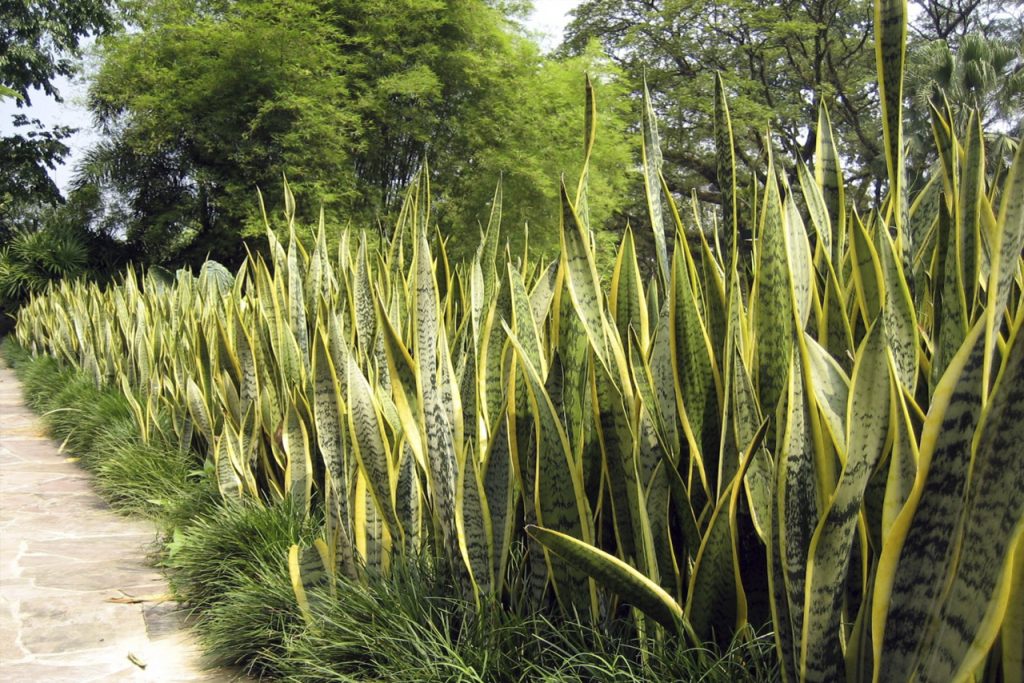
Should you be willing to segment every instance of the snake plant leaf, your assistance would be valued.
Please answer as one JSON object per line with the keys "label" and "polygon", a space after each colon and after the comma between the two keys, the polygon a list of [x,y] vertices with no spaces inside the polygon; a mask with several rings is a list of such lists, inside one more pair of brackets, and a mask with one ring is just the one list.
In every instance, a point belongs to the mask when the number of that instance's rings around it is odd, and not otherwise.
{"label": "snake plant leaf", "polygon": [[[713,356],[720,365],[725,362],[720,360],[728,357],[725,349],[728,336],[728,300],[724,275],[721,266],[703,233],[701,233],[701,280],[704,284],[704,316]],[[725,370],[719,367],[719,375]]]}
{"label": "snake plant leaf", "polygon": [[798,181],[811,224],[817,237],[817,242],[820,246],[822,257],[832,262],[833,257],[832,246],[833,241],[831,220],[820,188],[804,163],[798,162],[797,167]]}
{"label": "snake plant leaf", "polygon": [[589,167],[593,147],[596,140],[597,122],[597,110],[595,93],[588,73],[585,78],[584,154],[575,201],[576,210],[583,225],[590,231],[591,226],[589,206]]}
{"label": "snake plant leaf", "polygon": [[[737,343],[733,348],[733,372],[732,385],[734,444],[754,443],[759,426],[764,422],[748,372]],[[772,474],[773,466],[767,450],[762,446],[756,452],[743,480],[743,484],[753,525],[760,538],[767,542],[772,502]]]}
{"label": "snake plant leaf", "polygon": [[218,297],[223,296],[230,292],[235,282],[235,276],[223,265],[213,260],[206,260],[200,268],[198,278],[200,287],[206,292]]}
{"label": "snake plant leaf", "polygon": [[847,451],[847,408],[849,404],[849,380],[843,370],[831,355],[808,334],[804,333],[804,343],[800,347],[801,352],[806,355],[805,365],[814,396],[816,405],[823,419],[824,426],[838,451],[844,459]]}
{"label": "snake plant leaf", "polygon": [[961,173],[959,208],[960,243],[959,250],[967,310],[973,323],[979,294],[979,279],[983,249],[982,238],[981,201],[986,192],[985,155],[985,142],[980,117],[977,111],[972,111],[970,116],[966,146],[966,157]]}
{"label": "snake plant leaf", "polygon": [[335,584],[333,574],[333,566],[329,558],[330,550],[322,539],[317,539],[312,546],[301,546],[294,543],[289,549],[288,565],[291,583],[300,611],[307,626],[316,629],[317,625],[313,609],[315,607],[322,608],[326,603],[327,594],[335,592]]}
{"label": "snake plant leaf", "polygon": [[805,226],[792,197],[787,197],[783,204],[783,234],[787,253],[789,277],[797,317],[802,329],[806,328],[810,317],[814,288],[812,258]]}
{"label": "snake plant leaf", "polygon": [[641,436],[639,441],[640,459],[659,459],[647,481],[644,492],[645,511],[646,523],[650,530],[650,547],[657,573],[651,575],[657,577],[661,586],[677,595],[682,593],[682,578],[679,574],[673,545],[670,512],[671,489],[667,470],[670,466],[671,461],[662,457],[663,450],[660,442],[656,437],[652,419],[648,411],[641,409],[640,416],[640,426]]}
{"label": "snake plant leaf", "polygon": [[[570,447],[569,440],[556,409],[536,369],[529,360],[528,354],[514,333],[505,328],[528,382],[530,409],[534,419],[537,449],[536,458],[535,490],[526,492],[532,499],[538,522],[546,527],[569,534],[588,543],[592,541],[592,518],[584,491],[581,471]],[[556,595],[565,612],[571,615],[574,611],[597,614],[596,593],[580,573],[579,568],[550,561],[549,567]]]}
{"label": "snake plant leaf", "polygon": [[622,396],[603,366],[595,364],[591,378],[596,399],[593,405],[597,443],[608,471],[610,499],[615,533],[622,557],[633,557],[640,570],[652,577],[656,561],[653,552],[650,529],[646,516],[646,505],[636,449],[636,440]]}
{"label": "snake plant leaf", "polygon": [[984,321],[980,321],[972,331],[935,389],[931,406],[922,433],[917,477],[908,501],[895,521],[889,537],[884,539],[876,576],[873,610],[873,635],[876,667],[884,667],[886,675],[898,680],[908,678],[913,672],[927,634],[935,628],[942,593],[956,548],[957,525],[961,515],[971,455],[971,445],[981,412],[983,387],[984,343]]}
{"label": "snake plant leaf", "polygon": [[391,535],[397,539],[401,539],[401,527],[398,523],[395,507],[395,495],[397,474],[391,459],[391,450],[381,419],[379,404],[376,400],[371,385],[351,356],[347,367],[348,401],[348,426],[352,439],[352,452],[367,480],[368,490],[376,504]]}
{"label": "snake plant leaf", "polygon": [[747,469],[760,449],[768,427],[768,421],[763,421],[757,429],[753,438],[741,456],[739,468],[716,505],[700,545],[694,564],[687,594],[685,617],[697,635],[705,642],[712,640],[721,642],[746,624],[746,598],[740,573],[738,550],[737,503]]}
{"label": "snake plant leaf", "polygon": [[999,633],[1000,626],[1011,601],[1019,601],[1020,596],[1012,593],[1014,550],[1024,536],[1024,469],[1021,465],[1020,445],[1024,440],[1024,334],[1020,334],[1024,316],[1018,316],[1004,365],[983,415],[975,440],[966,498],[957,530],[959,548],[951,567],[936,630],[927,649],[923,648],[917,672],[921,681],[966,681],[981,664]]}
{"label": "snake plant leaf", "polygon": [[724,262],[726,271],[730,271],[735,261],[739,243],[738,228],[738,190],[737,186],[735,149],[732,124],[724,85],[720,73],[716,72],[714,87],[715,106],[714,111],[714,122],[716,157],[716,175],[722,198],[722,203],[724,242]]}
{"label": "snake plant leaf", "polygon": [[884,280],[879,257],[867,228],[859,216],[855,212],[850,222],[851,240],[851,257],[853,261],[853,278],[857,296],[857,307],[866,326],[872,325],[881,311],[885,297]]}
{"label": "snake plant leaf", "polygon": [[438,311],[439,305],[435,278],[425,234],[420,234],[414,256],[415,266],[414,344],[418,368],[417,379],[425,433],[426,460],[436,516],[442,532],[443,546],[454,570],[460,572],[465,563],[460,549],[455,521],[456,513],[456,484],[458,477],[456,456],[451,423],[447,414],[449,407],[444,404],[441,397],[444,382],[443,369],[439,366],[437,349],[440,326]]}
{"label": "snake plant leaf", "polygon": [[553,299],[559,268],[559,261],[554,261],[546,267],[534,285],[530,295],[530,303],[534,321],[542,321],[547,318]]}
{"label": "snake plant leaf", "polygon": [[423,494],[421,484],[417,474],[417,468],[415,456],[407,442],[402,442],[397,472],[396,497],[396,513],[405,541],[405,549],[407,553],[414,554],[420,551],[423,541],[422,535],[423,519]]}
{"label": "snake plant leaf", "polygon": [[613,270],[610,288],[610,309],[621,339],[628,339],[630,327],[638,334],[642,349],[648,348],[650,332],[647,316],[647,307],[643,292],[643,287],[631,228],[628,225],[622,239]]}
{"label": "snake plant leaf", "polygon": [[[846,202],[845,197],[845,186],[840,159],[827,107],[823,101],[818,112],[818,118],[816,130],[815,167],[815,183],[818,187],[831,225],[830,254],[831,260],[839,276],[842,255],[845,251]],[[809,207],[813,200],[808,200]],[[823,239],[819,231],[819,239]]]}
{"label": "snake plant leaf", "polygon": [[[894,410],[894,426],[895,432],[884,496],[880,537],[883,539],[889,536],[896,519],[909,497],[916,477],[919,452],[906,396],[903,391],[895,391]],[[894,366],[893,375],[898,376]]]}
{"label": "snake plant leaf", "polygon": [[934,320],[932,337],[934,348],[931,360],[931,369],[933,384],[938,382],[950,361],[963,342],[968,330],[967,310],[960,264],[958,227],[945,202],[940,202],[934,277],[937,284],[934,296]]}
{"label": "snake plant leaf", "polygon": [[346,575],[352,576],[351,542],[347,530],[349,514],[349,466],[347,460],[347,440],[343,431],[347,426],[344,414],[346,409],[337,374],[329,349],[328,330],[320,324],[314,338],[312,373],[314,381],[314,419],[317,444],[327,474],[325,484],[325,503],[328,520],[333,519],[337,530],[328,537],[333,540],[336,535],[341,535],[341,549],[335,549],[334,554],[343,553],[339,559]]}
{"label": "snake plant leaf", "polygon": [[[986,311],[986,346],[990,351],[995,345],[1000,323],[997,319],[1005,311],[1015,276],[1020,267],[1022,249],[1024,249],[1024,145],[1018,145],[1014,160],[1003,185],[1001,202],[991,248],[991,267],[987,293],[989,301]],[[986,387],[991,376],[991,356],[986,356],[984,375]]]}
{"label": "snake plant leaf", "polygon": [[[903,232],[906,187],[905,182],[902,117],[903,81],[905,70],[907,23],[907,0],[874,0],[875,51],[882,116],[883,143],[889,180],[890,206],[898,238],[909,239]],[[911,244],[903,243],[903,249],[912,248]]]}
{"label": "snake plant leaf", "polygon": [[920,343],[916,313],[908,282],[894,244],[887,230],[880,230],[875,233],[876,247],[883,278],[885,295],[882,312],[882,317],[888,346],[893,356],[897,373],[896,377],[912,396],[916,390],[919,361],[919,347]]}
{"label": "snake plant leaf", "polygon": [[786,388],[794,328],[791,289],[789,279],[781,202],[773,170],[770,170],[761,220],[759,244],[752,306],[756,336],[757,382],[760,406],[769,414],[774,412]]}
{"label": "snake plant leaf", "polygon": [[709,480],[708,459],[718,441],[719,390],[710,343],[691,282],[695,272],[685,240],[678,237],[673,257],[669,301],[669,317],[668,334],[670,343],[676,404],[703,487],[708,491],[715,491],[716,483]]}
{"label": "snake plant leaf", "polygon": [[[1024,680],[1024,639],[1020,639],[1020,634],[1024,632],[1024,604],[1019,600],[1011,600],[1004,617],[1002,630],[1000,639],[1001,663],[1005,680]],[[1013,564],[1013,575],[1010,590],[1010,596],[1018,596],[1024,593],[1024,537],[1017,541]]]}
{"label": "snake plant leaf", "polygon": [[498,274],[496,264],[498,250],[503,204],[503,195],[502,180],[500,176],[491,203],[491,209],[484,237],[479,248],[479,262],[483,277],[483,288],[484,301],[490,301],[494,295],[498,282]]}
{"label": "snake plant leaf", "polygon": [[907,268],[905,260],[904,269],[911,281],[916,282],[930,263],[933,251],[940,198],[943,187],[936,165],[930,173],[925,185],[919,190],[910,206],[907,230],[910,235],[913,246],[910,268]]}
{"label": "snake plant leaf", "polygon": [[474,592],[478,600],[492,593],[494,582],[493,532],[488,503],[475,451],[469,450],[460,465],[456,508],[457,512],[456,522],[466,562],[470,570]]}
{"label": "snake plant leaf", "polygon": [[230,435],[226,432],[216,437],[212,445],[212,454],[218,489],[224,499],[240,498],[242,494],[243,484],[236,471],[229,449]]}
{"label": "snake plant leaf", "polygon": [[775,498],[771,523],[772,542],[768,547],[770,573],[769,577],[773,622],[776,627],[776,642],[786,680],[798,680],[806,584],[807,558],[814,531],[820,518],[817,487],[808,484],[817,480],[814,463],[815,454],[801,363],[792,359],[788,373],[787,414],[781,449],[777,456]]}
{"label": "snake plant leaf", "polygon": [[283,434],[283,444],[287,459],[285,486],[296,509],[305,516],[309,515],[312,494],[313,472],[310,440],[306,421],[300,417],[299,402],[304,400],[296,394],[292,399],[286,412]]}
{"label": "snake plant leaf", "polygon": [[391,384],[391,394],[399,420],[402,426],[402,435],[412,450],[415,459],[421,469],[426,470],[427,464],[419,418],[420,410],[420,400],[417,385],[418,368],[396,330],[379,297],[375,296],[375,301],[381,340],[384,348],[390,375],[394,380]]}
{"label": "snake plant leaf", "polygon": [[309,625],[315,625],[306,591],[306,587],[303,579],[301,558],[302,550],[298,544],[292,544],[289,549],[288,562],[289,572],[292,588],[301,614],[305,622]]}
{"label": "snake plant leaf", "polygon": [[535,319],[533,318],[532,309],[521,275],[512,265],[508,264],[508,275],[512,297],[512,314],[513,328],[519,342],[522,346],[530,363],[537,369],[540,376],[546,377],[548,373],[546,360],[542,352],[540,336]]}
{"label": "snake plant leaf", "polygon": [[664,448],[668,448],[667,430],[663,416],[655,394],[653,378],[650,367],[642,352],[642,345],[635,332],[631,330],[628,344],[629,364],[632,380],[645,410],[651,416],[652,424],[660,444]]}
{"label": "snake plant leaf", "polygon": [[193,422],[210,445],[214,442],[214,426],[207,403],[202,391],[193,379],[190,377],[187,382],[186,389],[186,395],[190,414]]}
{"label": "snake plant leaf", "polygon": [[953,129],[953,114],[948,100],[944,94],[940,94],[941,106],[933,99],[929,104],[932,122],[931,128],[935,142],[946,205],[950,208],[958,204],[959,196],[959,164],[961,150],[956,134]]}
{"label": "snake plant leaf", "polygon": [[256,400],[259,391],[255,358],[253,350],[253,341],[246,323],[236,301],[232,306],[232,318],[234,329],[235,352],[237,357],[241,373],[241,382],[239,386],[239,394],[240,400],[244,406],[250,405]]}
{"label": "snake plant leaf", "polygon": [[605,347],[603,327],[603,309],[601,291],[593,254],[586,229],[569,200],[564,182],[561,187],[561,239],[566,288],[592,347],[601,362],[607,362],[607,351]]}
{"label": "snake plant leaf", "polygon": [[308,358],[309,354],[308,333],[306,322],[306,310],[304,298],[305,293],[301,268],[305,268],[300,253],[301,246],[294,232],[294,226],[290,226],[290,235],[287,258],[288,319],[290,323],[292,334],[301,352],[301,358]]}
{"label": "snake plant leaf", "polygon": [[374,348],[376,324],[375,307],[369,260],[367,248],[365,232],[360,240],[359,248],[356,258],[356,267],[352,292],[352,301],[355,317],[356,347],[362,356],[368,357]]}
{"label": "snake plant leaf", "polygon": [[668,629],[673,630],[686,628],[682,608],[666,591],[641,573],[618,558],[572,536],[553,530],[529,524],[526,529],[528,534],[558,556],[581,570]]}
{"label": "snake plant leaf", "polygon": [[517,498],[514,488],[514,480],[508,440],[508,420],[502,414],[496,426],[492,431],[485,462],[484,489],[488,512],[491,522],[491,539],[493,566],[492,571],[495,578],[495,591],[501,590],[505,581],[513,541],[514,515]]}
{"label": "snake plant leaf", "polygon": [[647,85],[644,78],[641,153],[645,192],[650,220],[654,237],[659,281],[662,292],[667,291],[670,274],[659,178],[661,174],[663,160],[655,113]]}
{"label": "snake plant leaf", "polygon": [[[577,312],[567,286],[562,286],[556,293],[556,299],[552,307],[558,312],[557,323],[552,325],[552,334],[555,338],[547,378],[548,382],[559,382],[561,387],[548,392],[565,425],[570,443],[574,448],[585,440],[590,423],[588,407],[591,403],[589,387],[591,370],[590,366],[595,364],[605,367],[601,362],[595,362],[583,320]],[[568,276],[563,268],[563,284]],[[626,383],[620,380],[618,387]],[[557,363],[558,372],[553,371]],[[600,333],[605,331],[603,324]]]}
{"label": "snake plant leaf", "polygon": [[846,461],[838,484],[817,524],[808,552],[800,667],[802,681],[833,681],[841,678],[843,657],[840,622],[853,540],[869,477],[884,453],[890,436],[890,389],[889,363],[883,326],[877,322],[869,331],[858,352],[851,383],[848,413],[846,417],[848,447]]}

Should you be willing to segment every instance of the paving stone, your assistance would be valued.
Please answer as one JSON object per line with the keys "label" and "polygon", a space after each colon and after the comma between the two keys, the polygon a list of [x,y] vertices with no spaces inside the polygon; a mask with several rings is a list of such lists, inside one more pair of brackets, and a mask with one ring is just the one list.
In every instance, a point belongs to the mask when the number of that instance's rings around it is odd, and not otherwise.
{"label": "paving stone", "polygon": [[[14,373],[0,364],[0,681],[7,683],[191,682],[220,683],[245,679],[236,672],[206,669],[197,643],[187,628],[186,612],[174,602],[162,602],[169,591],[165,579],[145,561],[158,537],[149,524],[116,516],[93,491],[89,476],[54,442],[45,437],[41,421],[24,406]],[[127,596],[144,599],[138,603],[118,602]]]}

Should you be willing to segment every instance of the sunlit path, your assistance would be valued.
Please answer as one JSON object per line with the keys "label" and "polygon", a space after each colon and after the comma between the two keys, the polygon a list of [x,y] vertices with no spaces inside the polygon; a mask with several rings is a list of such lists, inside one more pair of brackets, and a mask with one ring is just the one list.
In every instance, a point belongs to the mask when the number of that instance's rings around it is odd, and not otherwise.
{"label": "sunlit path", "polygon": [[231,675],[203,670],[194,640],[183,628],[184,609],[166,599],[168,588],[161,575],[144,561],[155,537],[152,525],[116,516],[90,488],[89,475],[44,435],[41,421],[24,404],[21,388],[12,370],[0,366],[0,679],[13,683],[115,681],[229,681]]}

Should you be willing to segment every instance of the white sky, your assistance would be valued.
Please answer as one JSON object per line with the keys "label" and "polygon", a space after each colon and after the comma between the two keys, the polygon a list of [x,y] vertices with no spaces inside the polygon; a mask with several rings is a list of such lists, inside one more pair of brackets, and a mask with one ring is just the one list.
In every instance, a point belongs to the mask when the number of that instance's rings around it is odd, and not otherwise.
{"label": "white sky", "polygon": [[[72,149],[63,165],[57,167],[51,174],[60,188],[66,190],[72,177],[74,165],[87,147],[98,139],[97,133],[92,130],[92,122],[85,105],[86,81],[81,77],[72,82],[62,78],[54,83],[66,101],[61,105],[39,91],[30,92],[32,106],[18,110],[13,99],[0,99],[0,135],[9,135],[16,131],[24,134],[29,128],[15,129],[11,121],[11,113],[24,113],[30,118],[38,118],[48,128],[55,125],[66,125],[78,128],[79,132],[64,142]],[[554,49],[561,40],[563,30],[569,19],[568,12],[582,0],[534,0],[534,9],[527,22],[527,28],[534,34],[544,50]]]}

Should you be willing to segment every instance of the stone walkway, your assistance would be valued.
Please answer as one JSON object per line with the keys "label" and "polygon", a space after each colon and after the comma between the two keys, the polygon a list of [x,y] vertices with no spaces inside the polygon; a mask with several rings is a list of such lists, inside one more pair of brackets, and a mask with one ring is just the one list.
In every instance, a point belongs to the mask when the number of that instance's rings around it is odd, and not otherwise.
{"label": "stone walkway", "polygon": [[146,522],[126,519],[109,510],[91,489],[88,475],[44,435],[39,419],[25,406],[15,374],[0,362],[0,680],[11,683],[154,681],[159,683],[238,680],[234,675],[220,671],[204,671],[195,641],[183,627],[184,613],[175,603],[166,601],[167,583],[145,560],[155,538],[154,528]]}

